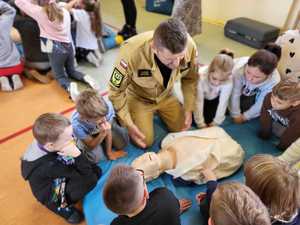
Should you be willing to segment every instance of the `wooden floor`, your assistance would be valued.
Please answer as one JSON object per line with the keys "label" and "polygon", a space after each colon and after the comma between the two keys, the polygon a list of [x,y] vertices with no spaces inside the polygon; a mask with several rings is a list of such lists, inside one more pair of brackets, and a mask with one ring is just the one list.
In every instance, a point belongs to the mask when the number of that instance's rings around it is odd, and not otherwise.
{"label": "wooden floor", "polygon": [[70,100],[64,90],[61,89],[55,81],[45,85],[40,84],[24,79],[25,88],[16,92],[8,93],[0,92],[0,153],[0,175],[1,179],[0,186],[0,224],[11,225],[32,225],[41,224],[45,225],[62,224],[67,224],[64,220],[50,212],[35,200],[28,185],[21,176],[20,167],[20,157],[33,138],[30,130],[11,137],[8,141],[4,139],[14,133],[15,134],[27,127],[30,127],[35,118],[42,113],[49,112],[61,112],[71,108],[75,105]]}

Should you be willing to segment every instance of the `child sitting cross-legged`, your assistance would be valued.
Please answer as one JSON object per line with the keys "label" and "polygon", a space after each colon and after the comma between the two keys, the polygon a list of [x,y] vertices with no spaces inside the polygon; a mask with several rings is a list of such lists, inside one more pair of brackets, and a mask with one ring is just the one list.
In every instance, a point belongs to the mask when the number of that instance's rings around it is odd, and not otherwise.
{"label": "child sitting cross-legged", "polygon": [[165,188],[157,188],[149,193],[145,182],[143,170],[137,170],[130,166],[126,165],[118,165],[112,169],[104,187],[103,194],[103,198],[106,205],[109,209],[119,215],[112,221],[111,225],[141,225],[139,224],[148,225],[180,225],[180,214],[191,206],[191,201],[184,199],[178,200],[171,191]]}
{"label": "child sitting cross-legged", "polygon": [[272,93],[268,94],[265,99],[263,105],[260,120],[261,127],[260,129],[259,136],[266,139],[270,137],[272,133],[281,139],[279,145],[278,143],[278,148],[285,150],[294,142],[300,137],[300,83],[297,78],[293,77],[282,81],[273,88]]}
{"label": "child sitting cross-legged", "polygon": [[72,224],[79,223],[83,220],[83,216],[82,212],[75,208],[74,204],[82,200],[87,193],[94,188],[101,174],[101,169],[94,164],[90,163],[73,142],[72,132],[72,127],[68,119],[59,114],[51,113],[47,113],[38,117],[33,126],[33,135],[36,139],[29,147],[22,157],[21,162],[21,169],[23,178],[29,181],[32,192],[36,199],[52,211],[65,219]]}
{"label": "child sitting cross-legged", "polygon": [[[73,114],[71,119],[77,146],[87,157],[91,161],[95,163],[99,162],[101,158],[104,159],[103,148],[105,148],[105,152],[109,160],[114,160],[124,156],[127,154],[122,149],[128,145],[129,139],[127,129],[119,126],[115,118],[115,113],[111,101],[105,101],[101,95],[94,90],[89,89],[82,92],[76,99],[76,110]],[[113,151],[112,147],[113,147],[119,151]]]}

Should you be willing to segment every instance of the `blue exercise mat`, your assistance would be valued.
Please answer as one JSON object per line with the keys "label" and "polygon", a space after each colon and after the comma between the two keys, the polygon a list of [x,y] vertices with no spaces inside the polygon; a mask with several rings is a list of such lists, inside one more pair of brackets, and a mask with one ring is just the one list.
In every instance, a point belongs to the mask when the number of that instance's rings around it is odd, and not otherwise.
{"label": "blue exercise mat", "polygon": [[[144,151],[130,144],[126,149],[128,156],[115,161],[104,161],[99,163],[103,173],[103,175],[98,182],[96,187],[89,193],[88,193],[83,202],[83,207],[87,225],[109,225],[110,223],[117,215],[106,208],[102,196],[103,187],[111,169],[116,165],[121,163],[124,164],[129,164],[138,156],[144,153]],[[232,124],[229,118],[221,125],[231,137],[237,141],[242,146],[246,153],[246,159],[258,153],[266,153],[274,155],[279,155],[281,152],[275,148],[277,140],[273,139],[268,141],[261,140],[257,136],[260,121],[256,120],[240,125]],[[207,189],[205,185],[197,185],[185,186],[177,182],[173,182],[171,176],[167,174],[162,174],[159,178],[147,183],[148,190],[151,191],[158,187],[166,187],[172,191],[178,198],[187,198],[193,201],[192,207],[181,216],[181,225],[202,225],[204,224],[200,214],[199,208],[195,199],[195,195],[199,192],[203,192]],[[155,118],[155,142],[153,146],[146,151],[153,151],[157,152],[160,148],[160,141],[166,136],[167,132],[166,128],[158,118]],[[242,168],[233,175],[220,181],[221,182],[228,180],[236,180],[242,182],[244,180]]]}

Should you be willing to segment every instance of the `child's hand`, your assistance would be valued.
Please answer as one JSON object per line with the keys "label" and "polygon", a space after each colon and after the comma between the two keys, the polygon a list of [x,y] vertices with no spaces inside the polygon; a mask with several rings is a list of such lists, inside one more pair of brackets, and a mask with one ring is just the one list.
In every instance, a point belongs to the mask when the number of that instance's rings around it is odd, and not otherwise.
{"label": "child's hand", "polygon": [[246,117],[245,119],[244,115],[240,114],[242,115],[236,116],[238,117],[233,117],[233,122],[237,124],[241,124],[245,122],[246,122]]}
{"label": "child's hand", "polygon": [[115,150],[117,151],[112,151],[107,153],[109,160],[115,160],[119,158],[123,157],[127,155],[127,154],[128,153],[123,150]]}
{"label": "child's hand", "polygon": [[200,170],[201,174],[206,181],[213,181],[211,180],[216,181],[217,179],[217,178],[213,171],[210,169],[204,168],[206,169],[202,169],[201,172]]}
{"label": "child's hand", "polygon": [[208,127],[218,126],[219,125],[213,122],[212,121],[209,125],[208,123]]}
{"label": "child's hand", "polygon": [[180,214],[181,214],[190,208],[192,204],[192,201],[188,199],[181,199],[179,200],[180,210]]}
{"label": "child's hand", "polygon": [[201,124],[197,124],[197,127],[200,129],[207,128],[209,126],[205,123]]}
{"label": "child's hand", "polygon": [[102,130],[106,131],[111,130],[111,124],[108,122],[106,121],[102,123],[101,124],[100,126]]}
{"label": "child's hand", "polygon": [[197,194],[196,195],[195,197],[197,202],[199,205],[206,197],[206,193],[202,192],[201,192]]}
{"label": "child's hand", "polygon": [[58,152],[56,153],[62,156],[68,156],[76,158],[77,157],[82,153],[80,151],[73,142],[70,142],[70,143],[66,145]]}

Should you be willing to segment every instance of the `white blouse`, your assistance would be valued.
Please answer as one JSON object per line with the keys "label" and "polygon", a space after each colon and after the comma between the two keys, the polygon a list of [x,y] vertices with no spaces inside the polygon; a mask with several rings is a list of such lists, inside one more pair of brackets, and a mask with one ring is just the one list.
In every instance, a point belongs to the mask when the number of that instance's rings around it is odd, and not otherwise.
{"label": "white blouse", "polygon": [[225,117],[226,109],[227,109],[232,90],[233,86],[233,82],[231,77],[225,82],[220,85],[215,86],[210,83],[208,79],[208,66],[204,66],[199,69],[200,77],[198,81],[197,91],[196,108],[194,112],[194,116],[197,126],[200,128],[205,126],[205,121],[203,116],[204,100],[212,100],[219,96],[219,102],[215,116],[213,120],[214,124],[220,125],[224,121]]}

